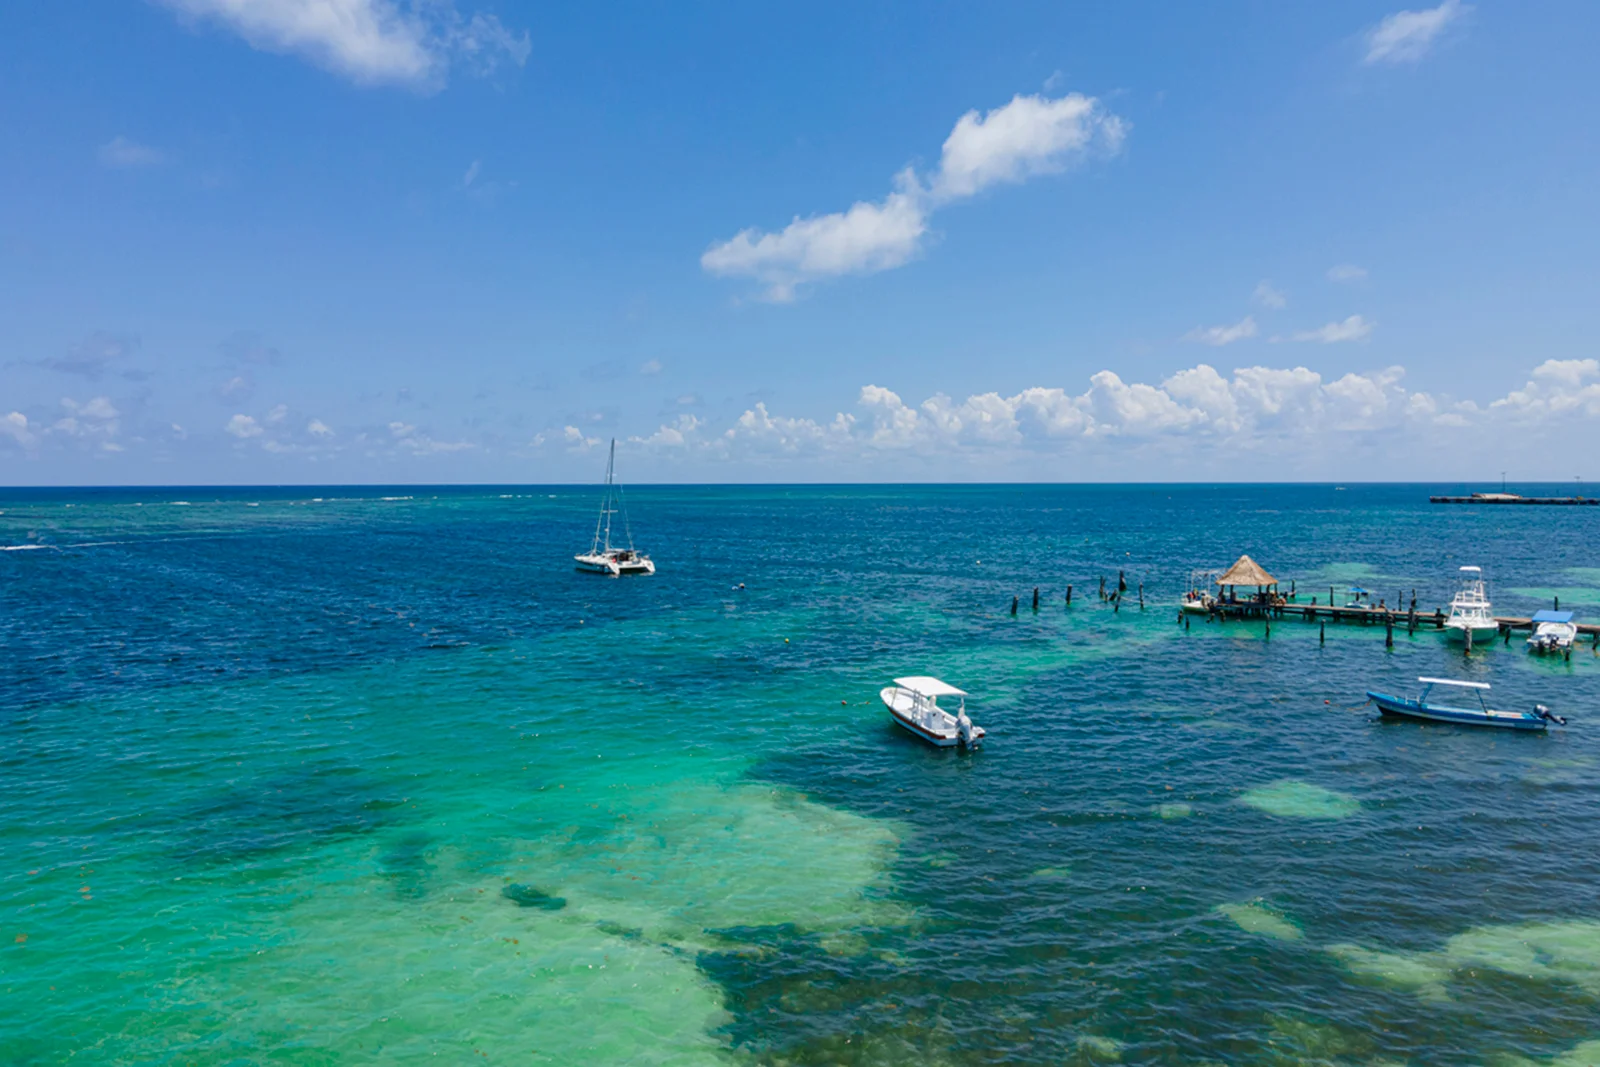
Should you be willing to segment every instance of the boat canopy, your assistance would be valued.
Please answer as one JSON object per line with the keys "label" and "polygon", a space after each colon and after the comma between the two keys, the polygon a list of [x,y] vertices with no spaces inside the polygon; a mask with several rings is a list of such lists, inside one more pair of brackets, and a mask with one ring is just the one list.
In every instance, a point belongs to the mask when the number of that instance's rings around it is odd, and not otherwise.
{"label": "boat canopy", "polygon": [[1351,586],[1348,591],[1350,594],[1363,595],[1368,595],[1369,591],[1357,586]]}
{"label": "boat canopy", "polygon": [[1462,572],[1473,573],[1481,573],[1482,568],[1479,566],[1470,566],[1462,566],[1458,569]]}
{"label": "boat canopy", "polygon": [[1542,610],[1535,613],[1530,621],[1535,624],[1544,623],[1566,623],[1571,622],[1574,613],[1565,611]]}
{"label": "boat canopy", "polygon": [[899,687],[926,697],[935,698],[941,696],[966,696],[965,692],[930,676],[912,676],[895,679],[895,684]]}
{"label": "boat canopy", "polygon": [[1487,690],[1492,687],[1487,683],[1426,677],[1419,677],[1417,681],[1431,685],[1441,685]]}

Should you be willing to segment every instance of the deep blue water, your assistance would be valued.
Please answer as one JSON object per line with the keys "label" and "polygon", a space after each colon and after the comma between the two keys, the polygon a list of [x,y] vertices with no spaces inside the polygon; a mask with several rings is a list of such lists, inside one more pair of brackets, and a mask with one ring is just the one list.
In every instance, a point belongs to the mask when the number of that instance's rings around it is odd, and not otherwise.
{"label": "deep blue water", "polygon": [[[1514,641],[1465,656],[1434,635],[1348,626],[1179,623],[1174,605],[1191,571],[1250,554],[1305,599],[1356,584],[1430,608],[1448,602],[1458,565],[1483,565],[1498,615],[1561,604],[1600,622],[1599,509],[1432,507],[1424,486],[630,488],[632,530],[661,568],[652,579],[607,580],[571,570],[593,527],[594,493],[572,488],[0,490],[0,790],[0,1061],[11,1063],[439,1062],[881,1064],[1592,1062],[1600,1035],[1600,659],[1586,646],[1568,660],[1534,660]],[[1361,694],[1437,674],[1490,682],[1499,707],[1551,704],[1572,725],[1533,737],[1375,721]],[[966,688],[990,743],[978,754],[935,751],[893,731],[876,690],[905,673],[932,673]],[[1095,594],[1121,571],[1132,592],[1116,612]]]}

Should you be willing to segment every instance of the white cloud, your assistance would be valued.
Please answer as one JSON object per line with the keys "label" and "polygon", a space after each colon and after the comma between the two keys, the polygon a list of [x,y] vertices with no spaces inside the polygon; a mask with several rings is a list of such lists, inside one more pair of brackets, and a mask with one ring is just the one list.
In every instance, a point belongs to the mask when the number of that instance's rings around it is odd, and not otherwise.
{"label": "white cloud", "polygon": [[119,418],[120,413],[108,397],[98,396],[82,403],[71,398],[61,398],[60,405],[65,414],[53,423],[47,432],[57,437],[74,438],[84,442],[93,439],[107,441],[117,436],[120,426]]}
{"label": "white cloud", "polygon": [[1344,283],[1362,281],[1367,278],[1368,274],[1366,269],[1353,264],[1340,264],[1330,268],[1325,274],[1330,281]]}
{"label": "white cloud", "polygon": [[288,416],[288,409],[286,405],[280,404],[270,410],[266,416],[266,421],[270,424],[275,424],[283,421]]}
{"label": "white cloud", "polygon": [[1600,413],[1600,362],[1595,359],[1547,360],[1536,368],[1523,388],[1491,403],[1490,407],[1518,417],[1540,417],[1580,414],[1591,417]]}
{"label": "white cloud", "polygon": [[461,185],[463,189],[470,188],[480,173],[481,171],[481,161],[475,159],[464,174],[461,180]]}
{"label": "white cloud", "polygon": [[156,166],[165,161],[165,155],[158,149],[138,143],[122,135],[118,135],[98,149],[98,159],[103,166],[119,169],[128,169]]}
{"label": "white cloud", "polygon": [[943,145],[939,170],[931,185],[934,196],[947,200],[970,196],[994,184],[1020,182],[1032,176],[1060,171],[1075,157],[1098,141],[1109,154],[1120,150],[1128,126],[1116,116],[1106,115],[1096,99],[1073,93],[1057,99],[1017,94],[1010,103],[981,115],[975,108],[962,116]]}
{"label": "white cloud", "polygon": [[1471,9],[1457,0],[1445,0],[1438,7],[1417,11],[1404,10],[1387,16],[1367,34],[1367,51],[1364,62],[1368,64],[1384,63],[1393,64],[1416,61],[1424,57],[1447,26]]}
{"label": "white cloud", "polygon": [[563,439],[571,450],[585,451],[603,443],[599,438],[586,437],[580,429],[574,426],[568,425],[563,428]]}
{"label": "white cloud", "polygon": [[662,363],[659,359],[652,359],[645,362],[640,368],[640,374],[648,376],[658,375],[663,371],[664,367]]}
{"label": "white cloud", "polygon": [[1182,339],[1214,346],[1221,346],[1255,336],[1257,332],[1257,326],[1252,316],[1247,316],[1239,322],[1229,326],[1197,327],[1185,335]]}
{"label": "white cloud", "polygon": [[778,303],[793,300],[798,285],[825,278],[882,271],[903,265],[919,255],[932,210],[997,184],[1021,182],[1035,175],[1058,172],[1096,148],[1112,155],[1121,148],[1129,126],[1121,119],[1105,112],[1097,100],[1077,93],[1054,99],[1019,95],[1007,104],[982,114],[974,110],[960,117],[943,145],[939,167],[925,183],[909,166],[895,177],[891,192],[881,201],[858,201],[845,211],[794,219],[782,231],[766,232],[752,227],[710,247],[701,257],[702,268],[713,275],[755,277],[767,287],[766,298]]}
{"label": "white cloud", "polygon": [[532,48],[527,35],[510,33],[494,15],[476,13],[465,19],[450,0],[402,5],[394,0],[157,0],[186,19],[202,20],[224,25],[258,50],[298,56],[361,85],[402,85],[429,91],[442,87],[452,66],[465,66],[477,73],[490,73],[505,59],[522,66]]}
{"label": "white cloud", "polygon": [[[1287,340],[1297,342],[1311,342],[1327,344],[1351,341],[1362,341],[1369,337],[1376,324],[1364,320],[1361,315],[1355,314],[1340,322],[1331,322],[1317,329],[1297,332],[1288,336]],[[1274,342],[1286,339],[1281,337],[1273,337]]]}
{"label": "white cloud", "polygon": [[308,423],[305,429],[308,434],[314,437],[322,438],[326,438],[334,436],[334,431],[320,419],[313,418]]}
{"label": "white cloud", "polygon": [[716,275],[753,277],[768,285],[767,298],[777,303],[793,300],[797,284],[825,277],[874,272],[901,266],[918,253],[920,240],[928,227],[920,193],[903,188],[880,203],[858,202],[845,212],[794,220],[779,233],[763,233],[751,228],[707,250],[700,259],[704,269]]}
{"label": "white cloud", "polygon": [[17,445],[25,448],[34,445],[37,436],[31,430],[29,421],[25,415],[17,411],[12,411],[0,420],[0,437],[8,437]]}
{"label": "white cloud", "polygon": [[692,415],[685,414],[679,417],[673,424],[660,426],[656,432],[646,437],[633,437],[629,439],[631,443],[651,448],[681,449],[686,446],[689,442],[705,424],[704,420]]}
{"label": "white cloud", "polygon": [[1286,306],[1287,300],[1284,294],[1272,286],[1270,282],[1265,279],[1259,282],[1252,294],[1252,298],[1259,304],[1270,309],[1280,309]]}
{"label": "white cloud", "polygon": [[243,439],[258,437],[265,432],[254,417],[242,414],[234,414],[224,428],[226,432],[238,438]]}

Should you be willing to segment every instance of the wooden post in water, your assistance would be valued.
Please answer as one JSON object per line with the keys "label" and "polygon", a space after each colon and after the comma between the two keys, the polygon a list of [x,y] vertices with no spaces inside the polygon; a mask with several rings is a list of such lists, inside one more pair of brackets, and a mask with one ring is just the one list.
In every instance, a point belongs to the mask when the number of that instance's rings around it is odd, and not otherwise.
{"label": "wooden post in water", "polygon": [[1326,622],[1319,624],[1319,645],[1325,645],[1326,633]]}
{"label": "wooden post in water", "polygon": [[1066,606],[1070,607],[1072,599],[1072,585],[1068,584],[1066,588],[1065,601]]}
{"label": "wooden post in water", "polygon": [[1144,602],[1142,586],[1142,581],[1140,581],[1138,585],[1138,599],[1141,610],[1144,608]]}
{"label": "wooden post in water", "polygon": [[1032,594],[1032,610],[1036,613],[1039,609],[1039,588],[1034,586]]}
{"label": "wooden post in water", "polygon": [[1558,595],[1554,597],[1554,601],[1553,610],[1559,611],[1559,597]]}
{"label": "wooden post in water", "polygon": [[1394,643],[1393,628],[1393,624],[1392,615],[1386,622],[1386,648],[1393,648]]}
{"label": "wooden post in water", "polygon": [[1330,585],[1330,594],[1329,603],[1330,607],[1335,606],[1335,602],[1334,587]]}
{"label": "wooden post in water", "polygon": [[1017,615],[1018,611],[1019,597],[1014,596],[1010,611],[1010,613],[1013,617]]}
{"label": "wooden post in water", "polygon": [[1190,621],[1186,613],[1183,617],[1183,621],[1185,628],[1186,632],[1188,632],[1190,628]]}
{"label": "wooden post in water", "polygon": [[1270,638],[1270,617],[1267,617],[1265,624],[1264,637],[1266,638]]}

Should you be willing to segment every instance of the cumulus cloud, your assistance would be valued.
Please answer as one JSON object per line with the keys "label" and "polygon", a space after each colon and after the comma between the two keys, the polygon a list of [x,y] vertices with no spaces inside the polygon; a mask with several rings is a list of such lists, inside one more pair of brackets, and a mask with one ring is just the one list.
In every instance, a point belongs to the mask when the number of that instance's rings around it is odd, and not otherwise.
{"label": "cumulus cloud", "polygon": [[1206,327],[1197,327],[1184,335],[1184,340],[1215,346],[1221,346],[1255,336],[1257,332],[1257,326],[1252,316],[1247,316],[1239,322],[1231,325]]}
{"label": "cumulus cloud", "polygon": [[130,169],[157,166],[165,161],[165,155],[160,150],[134,141],[122,135],[117,135],[98,149],[98,159],[103,166],[115,169]]}
{"label": "cumulus cloud", "polygon": [[1333,266],[1325,274],[1330,281],[1345,283],[1365,280],[1369,274],[1366,269],[1356,265],[1347,263]]}
{"label": "cumulus cloud", "polygon": [[403,5],[393,0],[156,0],[188,21],[218,24],[236,34],[257,50],[298,56],[363,86],[398,85],[429,91],[443,87],[452,67],[464,67],[477,75],[492,73],[503,61],[523,66],[531,49],[528,35],[510,32],[494,15],[477,13],[465,18],[449,0]]}
{"label": "cumulus cloud", "polygon": [[1251,298],[1262,306],[1271,309],[1280,309],[1286,306],[1288,300],[1284,294],[1272,286],[1270,282],[1264,279],[1257,284]]}
{"label": "cumulus cloud", "polygon": [[313,437],[320,438],[329,438],[334,436],[334,431],[326,424],[322,420],[313,418],[308,423],[305,428],[305,432]]}
{"label": "cumulus cloud", "polygon": [[0,439],[7,439],[16,445],[25,448],[33,446],[37,439],[26,416],[18,411],[11,411],[4,418],[0,418]]}
{"label": "cumulus cloud", "polygon": [[1417,61],[1424,57],[1447,27],[1471,9],[1457,0],[1445,0],[1438,7],[1417,11],[1405,10],[1387,16],[1366,34],[1367,50],[1364,61],[1368,64],[1397,64]]}
{"label": "cumulus cloud", "polygon": [[1017,95],[1009,103],[982,114],[974,109],[961,116],[942,147],[939,169],[931,184],[933,196],[947,200],[970,196],[994,184],[1020,182],[1035,175],[1058,172],[1097,141],[1108,154],[1120,150],[1128,125],[1117,116],[1106,114],[1097,100],[1074,92],[1058,99]]}
{"label": "cumulus cloud", "polygon": [[1592,416],[1600,414],[1600,361],[1592,359],[1557,360],[1551,359],[1539,365],[1523,388],[1511,392],[1505,397],[1491,403],[1490,407],[1511,415],[1530,417],[1557,416],[1569,414]]}
{"label": "cumulus cloud", "polygon": [[1273,337],[1273,341],[1313,342],[1327,344],[1351,341],[1363,341],[1369,337],[1376,324],[1366,321],[1360,314],[1350,316],[1341,322],[1332,322],[1316,329],[1297,332],[1284,337]]}
{"label": "cumulus cloud", "polygon": [[255,418],[244,414],[234,414],[224,428],[225,432],[238,438],[244,439],[262,436],[264,431]]}
{"label": "cumulus cloud", "polygon": [[457,452],[477,448],[476,443],[467,441],[443,441],[435,439],[424,432],[419,432],[417,426],[398,421],[392,421],[387,426],[396,448],[415,455]]}
{"label": "cumulus cloud", "polygon": [[766,285],[766,298],[779,303],[793,300],[798,285],[826,278],[883,271],[903,265],[920,254],[932,211],[998,184],[1018,183],[1036,175],[1058,172],[1094,151],[1109,155],[1120,150],[1129,128],[1126,122],[1106,112],[1096,99],[1073,93],[1060,98],[1016,95],[1011,102],[982,114],[975,109],[960,117],[942,147],[939,167],[925,179],[908,167],[896,176],[890,193],[882,200],[860,200],[845,211],[794,219],[780,231],[765,231],[752,227],[713,245],[700,257],[703,269],[715,275],[752,277]]}

